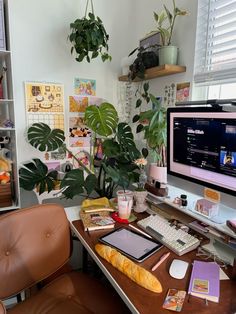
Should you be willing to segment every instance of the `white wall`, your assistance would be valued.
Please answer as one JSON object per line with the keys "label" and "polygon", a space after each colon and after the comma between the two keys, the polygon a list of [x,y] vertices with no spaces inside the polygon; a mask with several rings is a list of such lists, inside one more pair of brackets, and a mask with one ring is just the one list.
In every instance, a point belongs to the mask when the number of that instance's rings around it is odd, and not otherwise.
{"label": "white wall", "polygon": [[103,21],[108,34],[110,35],[109,47],[109,51],[113,58],[111,62],[107,61],[104,63],[99,59],[93,60],[90,64],[86,62],[78,63],[70,53],[70,44],[67,37],[70,32],[69,25],[77,18],[81,18],[84,14],[86,0],[43,0],[39,1],[33,0],[9,0],[10,24],[10,30],[14,85],[14,93],[16,112],[16,125],[18,137],[18,162],[23,162],[30,159],[34,156],[38,156],[38,152],[26,143],[24,139],[24,135],[26,128],[24,85],[24,81],[51,82],[56,82],[64,84],[65,90],[65,103],[68,107],[68,96],[73,94],[73,81],[75,77],[96,79],[97,87],[97,95],[106,99],[116,105],[116,97],[117,77],[120,70],[120,60],[125,55],[132,28],[128,27],[129,23],[129,13],[131,12],[133,0],[126,1],[126,0],[113,1],[112,5],[110,0],[94,0],[95,14],[99,16]]}

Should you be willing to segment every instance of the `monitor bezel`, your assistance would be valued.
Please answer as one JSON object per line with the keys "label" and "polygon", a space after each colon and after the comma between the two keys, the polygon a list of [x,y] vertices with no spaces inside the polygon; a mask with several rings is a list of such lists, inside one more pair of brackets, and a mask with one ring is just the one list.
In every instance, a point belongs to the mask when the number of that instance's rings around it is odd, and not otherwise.
{"label": "monitor bezel", "polygon": [[213,113],[219,112],[223,114],[225,113],[229,113],[229,111],[228,110],[224,110],[224,107],[220,106],[214,107],[207,106],[203,107],[171,107],[167,108],[167,173],[170,175],[195,183],[204,187],[206,187],[235,196],[236,196],[236,191],[227,188],[211,183],[201,180],[188,176],[181,174],[170,169],[170,161],[171,163],[170,156],[170,121],[171,113],[178,112],[184,112],[188,113],[190,112],[195,113],[193,112],[200,113],[198,112],[208,113],[212,112]]}

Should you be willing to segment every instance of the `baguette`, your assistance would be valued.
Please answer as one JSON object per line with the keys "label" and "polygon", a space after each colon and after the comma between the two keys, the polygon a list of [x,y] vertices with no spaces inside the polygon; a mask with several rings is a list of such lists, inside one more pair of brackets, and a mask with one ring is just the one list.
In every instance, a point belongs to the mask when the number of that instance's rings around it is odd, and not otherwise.
{"label": "baguette", "polygon": [[162,288],[161,284],[157,278],[148,271],[142,267],[136,264],[128,258],[121,254],[117,250],[105,245],[98,243],[95,247],[96,252],[103,258],[110,263],[116,268],[127,276],[132,280],[141,286],[151,291],[158,293],[162,293]]}

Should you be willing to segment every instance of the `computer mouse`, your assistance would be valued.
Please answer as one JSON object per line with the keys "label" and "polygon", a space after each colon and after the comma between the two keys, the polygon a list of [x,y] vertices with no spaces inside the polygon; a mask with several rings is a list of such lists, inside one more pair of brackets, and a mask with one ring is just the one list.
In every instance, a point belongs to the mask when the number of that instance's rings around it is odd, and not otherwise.
{"label": "computer mouse", "polygon": [[171,264],[170,266],[169,273],[173,278],[179,279],[183,279],[185,276],[189,263],[178,259],[174,259]]}

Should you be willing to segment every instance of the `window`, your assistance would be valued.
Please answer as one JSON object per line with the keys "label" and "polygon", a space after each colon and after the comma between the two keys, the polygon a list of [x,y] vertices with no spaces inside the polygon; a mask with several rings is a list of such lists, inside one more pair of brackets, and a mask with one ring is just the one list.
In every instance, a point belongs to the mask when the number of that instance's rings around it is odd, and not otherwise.
{"label": "window", "polygon": [[[194,80],[196,86],[205,85],[205,86],[220,85],[228,83],[236,83],[236,0],[199,0],[198,5],[198,16],[196,42],[195,55]],[[222,88],[218,86],[218,90],[222,90]]]}

